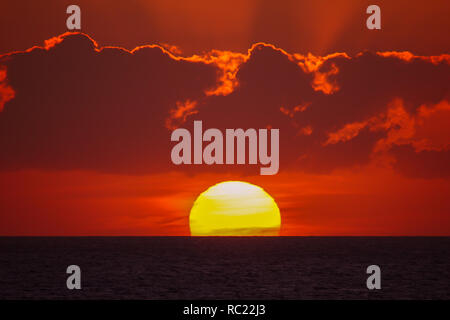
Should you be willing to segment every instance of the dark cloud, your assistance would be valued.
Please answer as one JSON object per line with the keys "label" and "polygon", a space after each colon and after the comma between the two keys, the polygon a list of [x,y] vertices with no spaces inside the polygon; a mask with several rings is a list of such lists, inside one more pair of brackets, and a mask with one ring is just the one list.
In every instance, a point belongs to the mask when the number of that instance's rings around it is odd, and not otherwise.
{"label": "dark cloud", "polygon": [[39,48],[23,53],[16,53],[2,58],[2,63],[7,67],[9,84],[15,89],[16,97],[8,103],[0,114],[0,165],[2,169],[38,168],[59,169],[89,169],[102,171],[136,173],[149,172],[166,167],[170,159],[170,133],[164,125],[167,116],[178,100],[197,99],[203,96],[203,91],[215,85],[217,70],[211,65],[174,59],[157,47],[144,47],[131,53],[118,48],[105,48],[99,51],[92,40],[83,35],[69,35],[60,43],[48,50]]}
{"label": "dark cloud", "polygon": [[[229,52],[215,52],[214,59],[208,55],[185,58],[176,57],[157,46],[147,46],[129,52],[120,48],[99,48],[93,40],[83,34],[63,36],[63,41],[47,48],[38,48],[1,57],[0,62],[7,71],[7,83],[14,89],[15,97],[6,103],[0,115],[0,168],[4,170],[26,168],[69,169],[84,169],[120,173],[147,173],[176,168],[170,162],[170,150],[172,146],[168,125],[180,125],[192,130],[193,120],[202,120],[204,128],[280,128],[280,168],[316,172],[328,172],[336,168],[366,164],[373,158],[374,148],[380,139],[386,138],[392,128],[384,125],[389,107],[393,100],[401,99],[406,113],[413,117],[423,104],[431,105],[449,99],[450,68],[448,58],[407,57],[397,54],[384,55],[365,52],[352,58],[342,54],[323,57],[292,55],[271,45],[259,44],[252,47],[248,56],[236,56],[234,61],[225,59]],[[423,162],[444,164],[448,156],[445,150],[423,153],[396,149],[390,153],[399,158],[395,167],[403,173]],[[237,73],[225,72],[229,81],[237,83],[234,89],[213,95],[210,90],[220,85],[220,78],[226,70],[236,70],[224,63],[241,62]],[[178,170],[195,171],[208,169],[229,171],[229,166],[184,166]],[[346,137],[327,144],[330,135],[347,127]],[[259,165],[246,168],[251,174],[259,171]],[[436,176],[424,170],[422,176]],[[379,125],[367,124],[377,118]]]}
{"label": "dark cloud", "polygon": [[392,152],[395,157],[396,161],[394,165],[395,169],[407,176],[423,178],[448,178],[450,175],[450,150],[439,151],[431,150],[424,150],[417,153],[412,146],[395,146],[392,150]]}
{"label": "dark cloud", "polygon": [[[297,57],[268,45],[260,44],[252,48],[249,59],[241,65],[236,77],[239,85],[233,93],[224,97],[214,97],[204,103],[198,113],[187,119],[203,120],[209,127],[225,128],[230,127],[280,128],[280,168],[285,169],[294,167],[298,170],[325,173],[337,168],[367,164],[373,158],[374,148],[379,140],[386,137],[391,128],[386,125],[388,111],[394,101],[400,99],[407,113],[414,116],[421,105],[436,104],[449,98],[450,68],[447,55],[442,58],[413,57],[407,60],[401,55],[384,56],[367,52],[352,58],[345,55],[330,56],[316,69],[304,70],[299,65],[315,59],[314,57]],[[354,123],[365,124],[353,136],[338,143],[326,144],[330,134]],[[377,119],[378,126],[368,123]],[[414,153],[409,160],[415,162]],[[433,156],[440,157],[440,153],[436,152]]]}

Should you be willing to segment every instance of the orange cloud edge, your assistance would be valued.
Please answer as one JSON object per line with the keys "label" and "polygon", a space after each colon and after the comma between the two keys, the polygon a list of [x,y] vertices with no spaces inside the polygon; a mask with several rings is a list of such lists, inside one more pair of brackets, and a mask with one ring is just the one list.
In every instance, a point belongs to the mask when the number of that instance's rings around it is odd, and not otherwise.
{"label": "orange cloud edge", "polygon": [[[340,57],[347,59],[353,58],[344,52],[331,53],[323,56],[311,54],[289,53],[285,50],[269,43],[263,42],[254,43],[245,53],[213,49],[209,51],[184,57],[180,48],[175,45],[165,43],[142,45],[129,50],[118,46],[100,46],[94,38],[84,32],[67,32],[45,40],[43,46],[37,45],[22,51],[13,51],[8,53],[0,54],[0,58],[6,58],[15,54],[26,53],[36,50],[50,50],[69,36],[81,35],[89,39],[92,43],[95,51],[100,52],[105,49],[116,49],[132,54],[144,48],[157,48],[174,60],[179,61],[197,62],[215,65],[219,71],[219,76],[217,80],[217,86],[206,91],[205,96],[222,95],[227,95],[233,92],[238,85],[236,74],[242,64],[247,61],[255,50],[259,47],[268,47],[284,55],[291,61],[295,63],[306,73],[312,73],[314,78],[311,84],[312,88],[325,94],[333,94],[339,90],[339,86],[328,79],[329,76],[337,74],[339,70],[334,63],[329,70],[325,72],[318,70],[326,61],[333,58]],[[407,62],[411,62],[416,59],[422,60],[436,65],[444,61],[450,65],[450,54],[427,56],[416,55],[408,51],[386,51],[375,53],[376,55],[387,58],[394,58]],[[171,120],[184,119],[195,110],[196,101],[180,101],[175,109],[171,111],[171,117],[166,120],[166,127],[173,130],[177,126],[173,124]],[[15,97],[15,91],[7,84],[7,71],[5,67],[0,67],[0,112],[2,111],[5,103]],[[365,52],[359,52],[355,57],[359,56]],[[285,113],[291,112],[287,110],[280,110]],[[190,112],[187,116],[183,110]]]}

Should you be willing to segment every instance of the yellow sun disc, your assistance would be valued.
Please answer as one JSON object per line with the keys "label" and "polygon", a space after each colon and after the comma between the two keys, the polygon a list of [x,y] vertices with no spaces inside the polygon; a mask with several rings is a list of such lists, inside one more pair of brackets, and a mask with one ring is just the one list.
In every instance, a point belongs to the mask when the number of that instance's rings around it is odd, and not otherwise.
{"label": "yellow sun disc", "polygon": [[261,188],[255,185],[249,183],[237,181],[225,181],[217,184],[209,188],[197,198],[190,212],[190,227],[191,235],[196,236],[271,236],[278,235],[281,222],[281,218],[279,209],[273,198]]}

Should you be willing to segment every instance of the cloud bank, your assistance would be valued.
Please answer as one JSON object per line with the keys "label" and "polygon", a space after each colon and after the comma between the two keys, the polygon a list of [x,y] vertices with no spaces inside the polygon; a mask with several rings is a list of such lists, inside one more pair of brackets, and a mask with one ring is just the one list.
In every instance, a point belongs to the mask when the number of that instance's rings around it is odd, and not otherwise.
{"label": "cloud bank", "polygon": [[170,132],[179,126],[192,129],[193,120],[202,120],[206,128],[280,128],[280,170],[292,170],[316,173],[329,172],[335,169],[375,163],[393,168],[404,175],[426,178],[449,176],[450,142],[449,122],[450,118],[450,56],[417,56],[408,52],[364,52],[355,56],[339,53],[321,57],[288,52],[271,44],[257,43],[245,53],[216,50],[186,58],[157,45],[142,46],[130,51],[117,47],[101,47],[88,35],[77,33],[68,33],[46,41],[45,46],[0,56],[0,170],[30,169],[79,169],[113,173],[142,174],[173,170],[201,171],[208,170],[242,170],[257,174],[258,167],[217,166],[175,167],[170,160]]}

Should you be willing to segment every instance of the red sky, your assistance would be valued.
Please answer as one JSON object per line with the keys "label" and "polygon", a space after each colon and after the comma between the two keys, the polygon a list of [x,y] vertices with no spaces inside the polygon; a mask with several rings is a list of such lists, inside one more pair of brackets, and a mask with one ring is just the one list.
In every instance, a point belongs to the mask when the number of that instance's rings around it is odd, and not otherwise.
{"label": "red sky", "polygon": [[[382,12],[382,31],[369,31],[365,27],[367,1],[312,2],[290,1],[228,1],[211,3],[206,1],[135,1],[120,4],[103,1],[78,1],[82,11],[82,34],[65,34],[66,3],[59,1],[0,4],[0,107],[0,235],[189,235],[188,213],[196,196],[213,184],[226,180],[244,180],[260,185],[276,199],[282,214],[281,235],[450,235],[450,62],[448,37],[450,5],[448,1],[379,1]],[[280,173],[274,176],[259,176],[259,166],[173,166],[170,160],[170,127],[192,127],[193,120],[201,120],[207,128],[280,128]]]}

